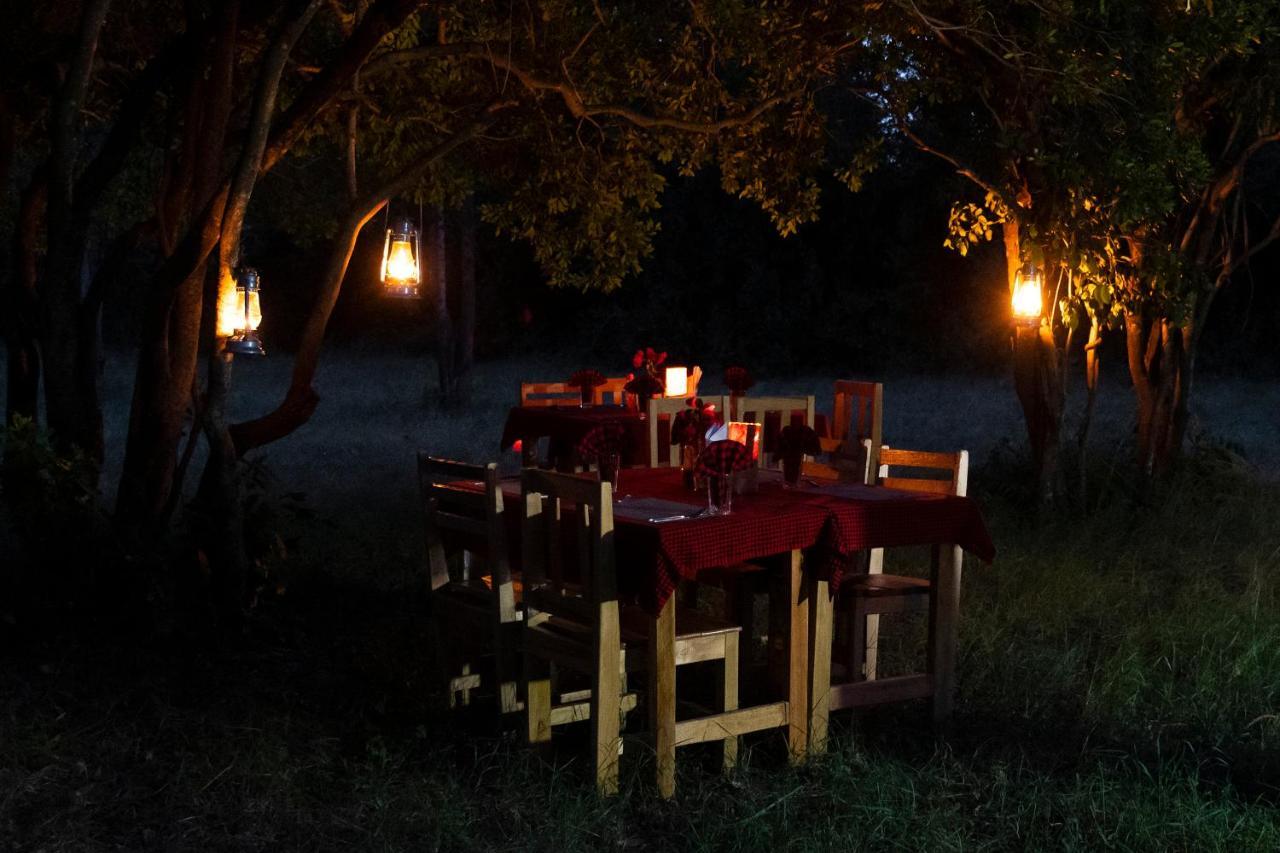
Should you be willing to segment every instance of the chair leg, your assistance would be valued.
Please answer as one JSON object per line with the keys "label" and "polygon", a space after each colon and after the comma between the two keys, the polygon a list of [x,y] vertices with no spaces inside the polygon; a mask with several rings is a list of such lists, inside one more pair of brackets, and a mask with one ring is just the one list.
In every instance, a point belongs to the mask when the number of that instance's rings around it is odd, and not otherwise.
{"label": "chair leg", "polygon": [[851,630],[849,664],[851,681],[861,681],[864,677],[864,664],[867,659],[867,616],[865,604],[861,599],[855,598],[851,608]]}
{"label": "chair leg", "polygon": [[549,742],[551,738],[551,706],[552,688],[549,668],[546,663],[526,654],[524,661],[526,688],[525,706],[528,742],[532,744]]}
{"label": "chair leg", "polygon": [[865,653],[864,674],[865,680],[871,681],[877,679],[877,656],[880,619],[880,614],[870,613],[865,615],[863,632]]}
{"label": "chair leg", "polygon": [[[725,635],[725,642],[720,702],[721,710],[726,712],[738,709],[739,640],[739,633],[731,632]],[[737,763],[739,747],[739,739],[736,735],[724,738],[722,747],[723,765],[725,772],[733,770]]]}
{"label": "chair leg", "polygon": [[[877,676],[877,658],[880,615],[875,613],[867,613],[865,617],[865,658],[864,673],[866,681],[875,680]],[[873,549],[868,555],[868,575],[883,574],[885,549]]]}
{"label": "chair leg", "polygon": [[650,633],[648,662],[649,678],[648,704],[651,730],[654,740],[657,790],[661,798],[668,799],[674,795],[675,785],[675,619],[675,602],[669,599],[655,619]]}
{"label": "chair leg", "polygon": [[595,639],[595,676],[592,681],[591,720],[597,788],[602,797],[617,794],[619,773],[618,745],[620,737],[621,694],[623,690],[623,679],[620,670],[620,633],[616,600],[598,604],[598,621]]}
{"label": "chair leg", "polygon": [[518,694],[518,679],[519,663],[514,651],[517,646],[518,631],[522,626],[520,622],[501,623],[497,626],[495,649],[495,681],[498,685],[500,713],[504,715],[515,713],[522,709]]}
{"label": "chair leg", "polygon": [[723,582],[724,596],[724,605],[723,618],[727,623],[741,625],[740,648],[745,648],[748,664],[753,660],[753,652],[759,632],[755,615],[755,603],[757,592],[756,575],[745,574],[725,573]]}

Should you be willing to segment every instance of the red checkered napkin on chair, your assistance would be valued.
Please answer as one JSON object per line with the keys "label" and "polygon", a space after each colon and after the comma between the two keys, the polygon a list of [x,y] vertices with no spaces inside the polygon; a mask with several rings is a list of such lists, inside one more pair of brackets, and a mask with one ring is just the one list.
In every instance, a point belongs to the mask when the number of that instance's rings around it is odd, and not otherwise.
{"label": "red checkered napkin on chair", "polygon": [[779,435],[777,447],[774,453],[775,460],[780,460],[788,458],[796,459],[804,455],[814,456],[822,452],[816,431],[805,424],[790,424],[782,429]]}
{"label": "red checkered napkin on chair", "polygon": [[710,443],[698,457],[696,465],[698,474],[714,476],[724,476],[750,468],[752,464],[751,453],[744,444],[729,440],[722,440]]}
{"label": "red checkered napkin on chair", "polygon": [[614,422],[607,422],[595,426],[585,434],[578,444],[576,450],[582,458],[590,458],[597,457],[603,454],[620,453],[626,438],[626,429],[622,424]]}

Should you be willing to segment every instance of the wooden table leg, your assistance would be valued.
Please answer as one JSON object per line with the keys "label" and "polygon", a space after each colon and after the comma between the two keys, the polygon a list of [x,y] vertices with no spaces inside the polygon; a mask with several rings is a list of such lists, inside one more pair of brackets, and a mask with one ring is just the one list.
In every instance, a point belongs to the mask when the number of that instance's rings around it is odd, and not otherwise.
{"label": "wooden table leg", "polygon": [[538,445],[538,438],[534,437],[523,437],[521,440],[521,449],[520,451],[522,467],[538,467],[537,455]]}
{"label": "wooden table leg", "polygon": [[788,556],[787,572],[788,660],[788,743],[792,764],[800,763],[806,758],[808,744],[809,638],[808,622],[809,610],[809,591],[806,587],[801,550],[792,550]]}
{"label": "wooden table leg", "polygon": [[658,794],[663,798],[674,796],[675,784],[676,673],[675,652],[675,598],[674,593],[667,601],[653,623],[649,639],[649,709],[650,729],[653,733]]}
{"label": "wooden table leg", "polygon": [[955,672],[958,637],[959,600],[962,558],[961,548],[953,546],[935,546],[933,550],[932,593],[930,611],[930,649],[929,670],[934,680],[933,716],[935,723],[944,723],[950,718],[954,705]]}
{"label": "wooden table leg", "polygon": [[819,755],[826,752],[831,681],[831,665],[833,641],[833,604],[829,588],[829,580],[811,571],[810,592],[810,644],[809,648],[810,670],[809,705],[809,749],[811,754]]}

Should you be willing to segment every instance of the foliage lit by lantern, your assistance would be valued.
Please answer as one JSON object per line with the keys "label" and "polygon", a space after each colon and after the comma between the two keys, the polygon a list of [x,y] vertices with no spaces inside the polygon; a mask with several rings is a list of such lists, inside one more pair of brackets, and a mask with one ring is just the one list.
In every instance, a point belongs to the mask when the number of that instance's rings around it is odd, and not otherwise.
{"label": "foliage lit by lantern", "polygon": [[226,340],[225,352],[244,355],[265,355],[265,350],[258,333],[262,317],[259,274],[255,269],[246,267],[240,270],[237,279],[236,288],[235,317],[232,322],[234,331]]}
{"label": "foliage lit by lantern", "polygon": [[1020,324],[1031,325],[1038,325],[1042,314],[1042,293],[1043,277],[1040,271],[1029,264],[1024,270],[1020,270],[1016,273],[1012,297],[1012,309],[1015,320]]}
{"label": "foliage lit by lantern", "polygon": [[419,298],[421,277],[421,250],[419,232],[407,218],[395,229],[387,228],[381,271],[381,277],[386,295],[401,298]]}

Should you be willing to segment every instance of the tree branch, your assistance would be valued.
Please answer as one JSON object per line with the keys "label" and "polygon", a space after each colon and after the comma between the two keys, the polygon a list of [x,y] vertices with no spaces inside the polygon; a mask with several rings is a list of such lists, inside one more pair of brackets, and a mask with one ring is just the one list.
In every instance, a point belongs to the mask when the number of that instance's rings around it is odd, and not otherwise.
{"label": "tree branch", "polygon": [[302,341],[295,358],[291,383],[283,401],[276,409],[256,419],[231,426],[230,433],[239,455],[289,435],[308,421],[320,401],[312,386],[328,322],[338,298],[360,231],[392,197],[403,192],[420,180],[432,167],[463,145],[481,134],[496,121],[500,114],[514,105],[510,100],[490,103],[480,114],[383,185],[355,202],[332,242],[331,254],[320,287],[303,331]]}
{"label": "tree branch", "polygon": [[341,92],[349,88],[354,77],[387,35],[401,26],[412,13],[426,4],[423,0],[378,0],[357,25],[338,58],[326,64],[324,68],[299,94],[282,115],[277,128],[271,135],[262,160],[262,171],[269,171],[299,139],[316,116]]}
{"label": "tree branch", "polygon": [[663,128],[703,134],[711,134],[752,123],[774,107],[802,96],[807,88],[797,87],[769,98],[738,114],[714,121],[699,121],[667,116],[651,115],[624,105],[587,103],[570,83],[564,80],[549,79],[526,69],[507,56],[494,53],[487,44],[458,42],[444,45],[426,45],[385,54],[370,63],[365,70],[365,78],[414,62],[450,57],[485,62],[512,75],[531,93],[551,92],[559,95],[569,114],[576,118],[587,119],[599,116],[614,116],[643,129]]}
{"label": "tree branch", "polygon": [[225,268],[233,265],[238,255],[240,235],[249,200],[260,173],[283,69],[293,48],[319,7],[321,0],[298,0],[291,18],[285,24],[266,52],[260,74],[249,126],[249,132],[230,186],[221,229],[221,263]]}

